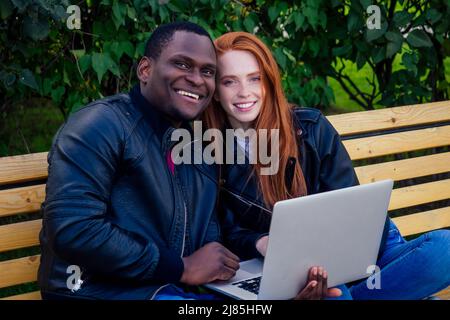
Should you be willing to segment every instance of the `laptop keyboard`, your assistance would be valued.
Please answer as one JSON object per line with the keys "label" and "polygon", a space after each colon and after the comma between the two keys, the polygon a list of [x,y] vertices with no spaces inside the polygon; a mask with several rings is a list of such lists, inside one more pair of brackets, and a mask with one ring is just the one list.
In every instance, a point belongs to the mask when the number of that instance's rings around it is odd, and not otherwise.
{"label": "laptop keyboard", "polygon": [[259,277],[247,279],[245,280],[233,283],[232,284],[244,290],[251,292],[255,294],[258,294],[260,285],[261,276],[259,276]]}

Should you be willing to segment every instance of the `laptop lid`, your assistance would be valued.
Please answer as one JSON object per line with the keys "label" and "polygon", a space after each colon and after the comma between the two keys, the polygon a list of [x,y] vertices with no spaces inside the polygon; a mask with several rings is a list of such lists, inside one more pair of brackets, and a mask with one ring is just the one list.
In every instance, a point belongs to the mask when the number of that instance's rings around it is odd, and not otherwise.
{"label": "laptop lid", "polygon": [[393,185],[392,179],[378,182],[351,187],[293,199],[277,202],[274,207],[270,230],[269,242],[264,264],[258,299],[292,299],[306,283],[308,270],[313,266],[322,266],[328,271],[328,286],[331,287],[364,278],[369,276],[368,268],[376,263]]}

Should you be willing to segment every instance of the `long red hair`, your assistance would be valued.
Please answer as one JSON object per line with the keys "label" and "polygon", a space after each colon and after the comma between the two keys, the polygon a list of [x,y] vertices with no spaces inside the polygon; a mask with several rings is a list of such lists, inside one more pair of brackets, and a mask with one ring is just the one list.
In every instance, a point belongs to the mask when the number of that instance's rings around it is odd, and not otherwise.
{"label": "long red hair", "polygon": [[[285,97],[282,87],[279,70],[276,62],[270,51],[264,43],[252,34],[244,32],[230,32],[221,36],[214,41],[218,57],[230,50],[242,50],[252,53],[259,63],[262,84],[264,89],[264,95],[261,110],[255,122],[254,128],[258,133],[260,129],[267,129],[268,135],[268,145],[270,146],[270,135],[271,129],[279,129],[279,171],[273,175],[261,175],[260,170],[262,166],[259,162],[252,164],[252,173],[256,175],[259,187],[266,205],[270,208],[278,201],[306,195],[307,191],[303,173],[299,164],[299,150],[291,112],[292,108]],[[213,100],[202,116],[207,127],[223,130],[227,125],[227,116],[219,102]],[[285,182],[285,171],[290,157],[296,158],[291,186],[289,190]]]}

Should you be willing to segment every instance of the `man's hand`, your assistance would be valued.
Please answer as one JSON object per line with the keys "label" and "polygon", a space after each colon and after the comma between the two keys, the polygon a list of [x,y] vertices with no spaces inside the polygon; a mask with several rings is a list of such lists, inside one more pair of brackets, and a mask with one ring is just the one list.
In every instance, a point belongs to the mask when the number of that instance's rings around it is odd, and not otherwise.
{"label": "man's hand", "polygon": [[327,297],[338,297],[342,295],[342,291],[337,288],[332,288],[328,289],[327,284],[327,272],[321,267],[313,267],[309,269],[308,280],[306,287],[298,293],[294,300],[320,300]]}
{"label": "man's hand", "polygon": [[212,242],[207,244],[189,256],[183,258],[184,266],[184,271],[180,280],[180,282],[190,285],[199,285],[211,282],[215,280],[228,280],[234,276],[239,268],[239,258],[218,242]]}
{"label": "man's hand", "polygon": [[267,251],[269,236],[262,236],[256,243],[256,248],[261,255],[265,257]]}

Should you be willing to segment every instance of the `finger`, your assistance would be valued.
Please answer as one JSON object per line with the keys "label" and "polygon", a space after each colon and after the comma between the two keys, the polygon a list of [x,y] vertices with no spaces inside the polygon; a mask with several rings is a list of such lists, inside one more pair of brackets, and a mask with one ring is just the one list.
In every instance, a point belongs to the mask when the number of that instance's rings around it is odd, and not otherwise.
{"label": "finger", "polygon": [[338,288],[330,288],[329,290],[328,288],[327,295],[328,297],[332,298],[336,297],[340,297],[342,294],[342,290],[341,290]]}
{"label": "finger", "polygon": [[240,268],[239,262],[224,255],[223,260],[224,265],[236,271]]}
{"label": "finger", "polygon": [[294,299],[295,300],[306,300],[310,299],[311,296],[314,289],[317,285],[317,282],[315,281],[310,281],[304,289],[300,291]]}
{"label": "finger", "polygon": [[238,263],[240,262],[240,258],[225,247],[223,247],[224,251],[223,252],[228,258],[233,260],[237,262]]}
{"label": "finger", "polygon": [[228,280],[235,276],[236,272],[236,271],[232,269],[227,267],[228,266],[223,266],[217,278],[219,280]]}
{"label": "finger", "polygon": [[314,281],[318,281],[318,267],[314,267],[313,269],[313,273],[312,280]]}
{"label": "finger", "polygon": [[308,282],[310,282],[314,280],[315,280],[314,275],[314,273],[315,267],[311,267],[309,270],[308,275]]}
{"label": "finger", "polygon": [[320,267],[318,269],[318,284],[315,293],[315,299],[320,299],[322,298],[323,290],[323,269],[324,268]]}
{"label": "finger", "polygon": [[327,285],[328,275],[326,271],[324,270],[323,269],[322,278],[323,278],[322,283],[322,294],[321,298],[323,298],[327,297],[327,293],[328,289]]}

